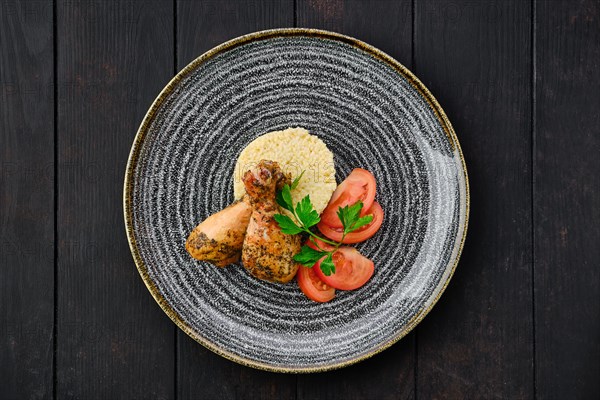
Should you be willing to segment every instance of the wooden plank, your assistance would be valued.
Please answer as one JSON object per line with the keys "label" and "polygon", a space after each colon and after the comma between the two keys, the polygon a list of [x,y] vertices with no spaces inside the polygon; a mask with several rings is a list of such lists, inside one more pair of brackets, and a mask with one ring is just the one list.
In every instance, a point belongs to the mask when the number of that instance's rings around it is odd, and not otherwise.
{"label": "wooden plank", "polygon": [[597,157],[600,152],[600,84],[598,74],[600,63],[600,2],[589,1],[536,1],[536,62],[535,163],[534,209],[535,215],[535,298],[536,368],[537,396],[541,399],[575,398],[580,399],[600,398],[600,271],[598,267],[600,263],[600,164]]}
{"label": "wooden plank", "polygon": [[[329,0],[325,1],[305,0],[297,0],[297,18],[298,26],[325,29],[349,35],[366,42],[384,51],[408,67],[412,69],[412,4],[411,0],[395,1],[379,1],[367,2],[355,0]],[[351,367],[325,373],[298,376],[298,399],[322,399],[358,399],[362,398],[375,399],[408,399],[415,398],[415,331],[383,353]]]}
{"label": "wooden plank", "polygon": [[462,258],[452,281],[440,302],[419,327],[417,387],[418,396],[425,399],[448,398],[530,398],[534,396],[533,378],[532,263],[531,193],[532,189],[531,150],[531,3],[522,1],[502,0],[441,2],[437,0],[425,0],[416,2],[415,27],[415,54],[416,72],[441,103],[453,124],[464,151],[471,185],[471,210],[469,231]]}
{"label": "wooden plank", "polygon": [[299,27],[315,28],[329,30],[355,37],[372,45],[387,53],[409,68],[412,66],[412,0],[379,0],[375,1],[349,0],[297,0],[297,23]]}
{"label": "wooden plank", "polygon": [[[278,27],[293,26],[293,0],[253,0],[239,1],[235,0],[194,2],[187,0],[178,0],[177,5],[177,67],[180,69],[207,50],[225,41],[250,32]],[[294,399],[296,389],[296,377],[256,370],[233,363],[207,350],[184,333],[178,331],[178,399],[195,399],[199,397],[209,399],[250,398]]]}
{"label": "wooden plank", "polygon": [[0,392],[2,398],[51,398],[53,389],[54,250],[54,107],[53,84],[53,11],[51,3],[4,1],[0,4]]}
{"label": "wooden plank", "polygon": [[414,355],[415,337],[413,332],[396,344],[370,359],[361,362],[355,365],[332,371],[316,374],[298,376],[298,399],[415,399]]}
{"label": "wooden plank", "polygon": [[201,2],[190,0],[177,0],[177,65],[179,70],[204,52],[223,42],[245,34],[261,30],[293,26],[293,0],[210,0]]}
{"label": "wooden plank", "polygon": [[155,398],[166,399],[174,397],[174,326],[155,303],[139,276],[129,250],[123,225],[122,206],[122,184],[128,153],[138,126],[150,104],[173,74],[173,3],[169,1],[101,1],[59,0],[57,4],[58,138],[58,261],[57,398],[107,399],[122,398]]}

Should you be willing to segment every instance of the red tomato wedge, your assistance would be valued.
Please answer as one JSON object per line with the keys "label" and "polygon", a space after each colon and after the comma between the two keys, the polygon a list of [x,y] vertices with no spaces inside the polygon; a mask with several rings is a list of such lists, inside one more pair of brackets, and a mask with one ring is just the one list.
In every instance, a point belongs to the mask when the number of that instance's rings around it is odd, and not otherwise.
{"label": "red tomato wedge", "polygon": [[314,301],[323,303],[332,300],[335,296],[335,288],[329,286],[319,279],[316,273],[316,269],[319,268],[317,263],[311,268],[300,266],[296,275],[298,284],[303,293],[309,298]]}
{"label": "red tomato wedge", "polygon": [[349,247],[341,247],[333,255],[333,260],[336,271],[327,277],[321,270],[320,265],[322,260],[318,261],[312,268],[320,280],[327,285],[340,290],[354,290],[359,288],[365,284],[372,276],[374,272],[374,262],[360,254],[355,248]]}
{"label": "red tomato wedge", "polygon": [[339,207],[343,207],[354,204],[359,200],[363,202],[363,208],[360,215],[365,215],[370,208],[374,201],[376,190],[376,182],[374,176],[367,170],[360,168],[356,168],[348,176],[335,190],[327,206],[321,215],[321,221],[331,227],[337,228],[341,228],[342,225],[337,214]]}
{"label": "red tomato wedge", "polygon": [[[355,231],[351,232],[344,237],[343,243],[348,244],[358,243],[366,240],[370,238],[378,231],[382,224],[384,215],[383,209],[381,207],[377,202],[373,202],[371,208],[366,211],[365,215],[373,215],[373,220],[368,224]],[[332,227],[322,221],[317,226],[321,233],[330,239],[338,242],[342,240],[343,230],[341,227],[337,228]]]}

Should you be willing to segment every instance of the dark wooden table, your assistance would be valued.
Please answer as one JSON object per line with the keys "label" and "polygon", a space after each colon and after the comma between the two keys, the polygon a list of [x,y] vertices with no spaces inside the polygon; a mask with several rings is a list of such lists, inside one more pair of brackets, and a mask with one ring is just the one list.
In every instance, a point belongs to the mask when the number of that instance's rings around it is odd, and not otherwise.
{"label": "dark wooden table", "polygon": [[[221,398],[320,399],[600,399],[600,165],[600,2],[591,0],[448,0],[226,0],[188,1],[96,0],[0,1],[0,399],[217,399]],[[383,353],[357,365],[337,371],[308,375],[275,374],[243,367],[211,353],[178,330],[153,300],[136,271],[125,237],[122,213],[122,183],[128,151],[143,115],[159,91],[177,71],[206,50],[237,35],[268,28],[293,26],[322,28],[355,36],[385,51],[414,71],[436,96],[451,119],[464,150],[470,178],[472,207],[467,243],[454,278],[438,305],[411,334]]]}

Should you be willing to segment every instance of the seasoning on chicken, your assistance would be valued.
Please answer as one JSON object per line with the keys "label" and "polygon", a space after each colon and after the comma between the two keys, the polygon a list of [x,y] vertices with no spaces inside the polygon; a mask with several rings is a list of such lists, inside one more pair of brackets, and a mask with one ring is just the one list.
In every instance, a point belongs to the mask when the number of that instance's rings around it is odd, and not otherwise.
{"label": "seasoning on chicken", "polygon": [[239,262],[245,235],[252,211],[248,195],[235,202],[224,209],[210,216],[196,227],[189,236],[186,242],[186,248],[190,255],[196,259],[209,262],[220,267]]}
{"label": "seasoning on chicken", "polygon": [[279,212],[275,198],[277,186],[289,178],[284,175],[277,162],[263,160],[258,163],[257,167],[246,172],[243,177],[244,185],[252,207],[252,212],[243,245],[242,254],[242,261],[245,268],[254,276],[260,279],[283,283],[289,282],[296,275],[299,265],[293,260],[293,256],[299,252],[301,247],[301,239],[299,235],[287,235],[282,232],[273,216]]}

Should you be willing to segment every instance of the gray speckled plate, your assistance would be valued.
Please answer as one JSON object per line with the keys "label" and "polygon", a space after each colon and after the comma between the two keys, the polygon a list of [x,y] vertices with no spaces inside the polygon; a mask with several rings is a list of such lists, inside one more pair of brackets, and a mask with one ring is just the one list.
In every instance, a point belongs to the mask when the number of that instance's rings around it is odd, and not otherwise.
{"label": "gray speckled plate", "polygon": [[[227,358],[252,367],[283,372],[309,372],[337,368],[362,360],[390,346],[410,331],[434,305],[448,283],[458,261],[466,231],[469,202],[467,174],[457,138],[441,107],[417,78],[391,57],[356,39],[328,32],[304,29],[283,29],[253,33],[225,43],[200,56],[183,70],[164,89],[149,110],[137,134],[127,166],[124,189],[124,210],[128,239],[139,272],[157,302],[181,329],[206,347]],[[240,265],[221,269],[192,259],[184,249],[186,237],[196,224],[233,201],[232,174],[238,154],[249,142],[263,133],[301,125],[320,137],[334,153],[338,183],[356,166],[372,171],[378,182],[377,198],[386,213],[382,228],[372,239],[358,246],[361,252],[373,260],[377,269],[372,279],[357,291],[339,291],[331,303],[320,304],[309,301],[294,282],[283,285],[260,281],[248,275]]]}

